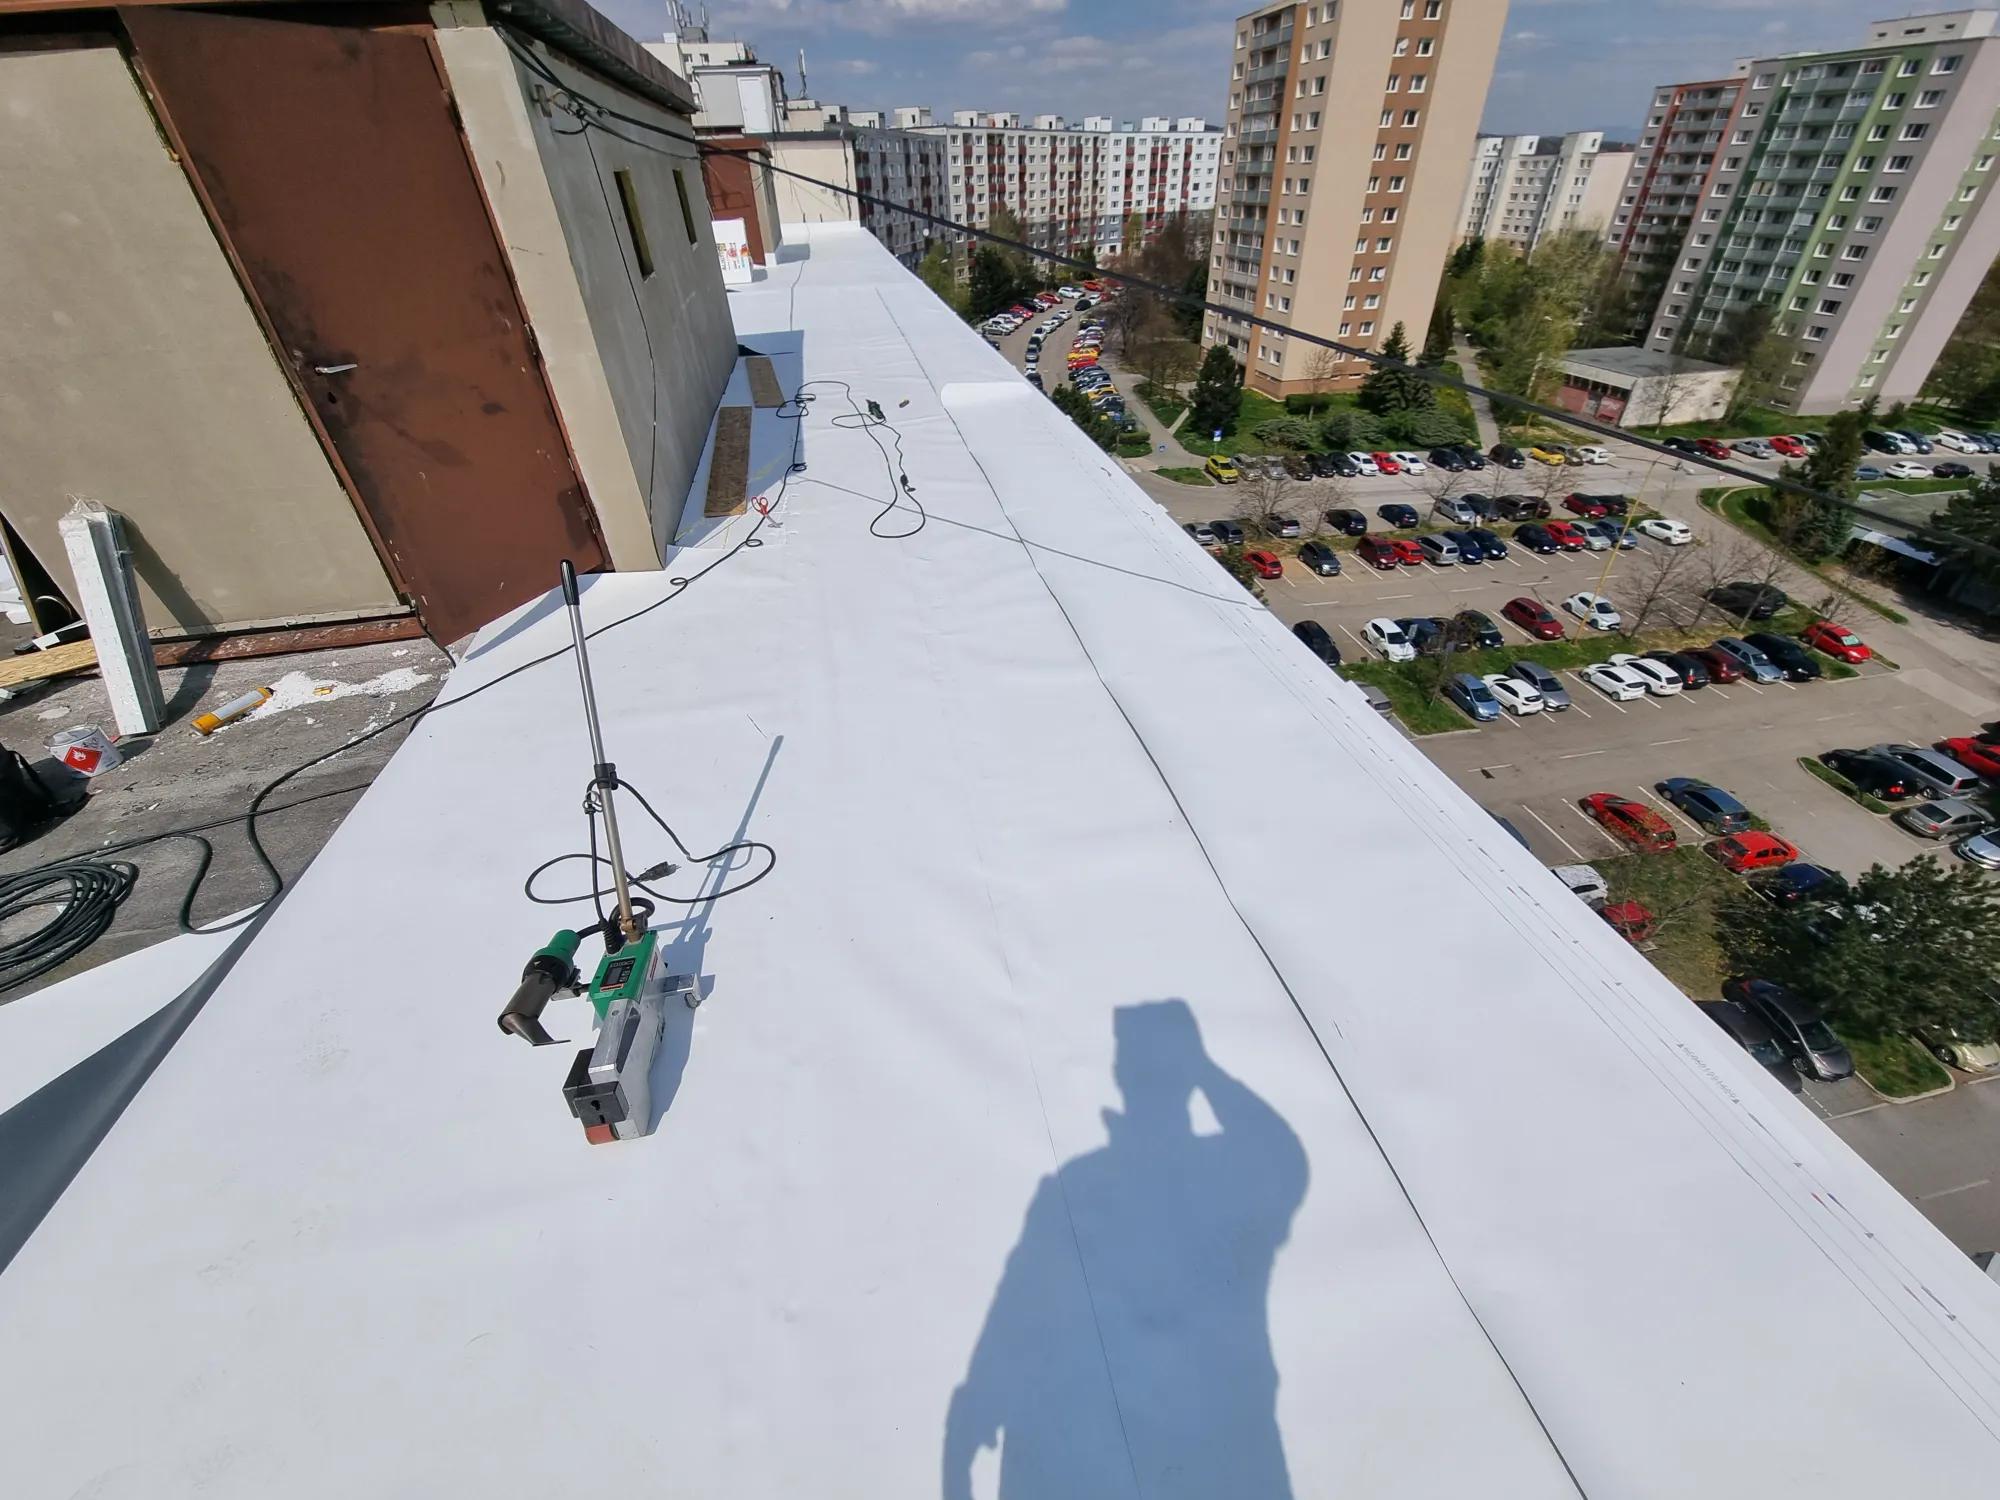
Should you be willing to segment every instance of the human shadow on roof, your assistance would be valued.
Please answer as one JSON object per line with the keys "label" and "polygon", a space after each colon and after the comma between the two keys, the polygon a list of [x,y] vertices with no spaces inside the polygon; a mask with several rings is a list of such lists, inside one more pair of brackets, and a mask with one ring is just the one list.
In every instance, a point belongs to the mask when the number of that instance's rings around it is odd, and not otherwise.
{"label": "human shadow on roof", "polygon": [[[999,1447],[1001,1500],[1097,1500],[1140,1494],[1152,1500],[1288,1500],[1293,1493],[1275,1411],[1277,1378],[1268,1329],[1267,1296],[1273,1264],[1309,1182],[1301,1142],[1275,1110],[1209,1058],[1187,1002],[1170,999],[1121,1007],[1114,1013],[1115,1075],[1125,1108],[1104,1113],[1108,1144],[1065,1163],[1037,1187],[961,1385],[950,1398],[942,1456],[944,1500],[969,1500],[978,1450]],[[1197,1132],[1189,1108],[1199,1092],[1219,1130]]]}

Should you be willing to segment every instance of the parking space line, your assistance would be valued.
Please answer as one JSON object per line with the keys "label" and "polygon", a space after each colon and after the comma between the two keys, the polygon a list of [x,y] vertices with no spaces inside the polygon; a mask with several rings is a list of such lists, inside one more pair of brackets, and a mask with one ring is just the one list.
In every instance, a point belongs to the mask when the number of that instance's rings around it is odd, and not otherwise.
{"label": "parking space line", "polygon": [[1340,628],[1354,641],[1357,648],[1366,658],[1373,659],[1375,654],[1350,628],[1343,624]]}
{"label": "parking space line", "polygon": [[1582,705],[1579,699],[1572,699],[1571,707],[1573,711],[1577,712],[1587,719],[1594,717]]}
{"label": "parking space line", "polygon": [[1716,687],[1711,684],[1710,690],[1718,697],[1727,700],[1729,695],[1723,692],[1720,687]]}
{"label": "parking space line", "polygon": [[1415,594],[1405,594],[1389,595],[1381,596],[1383,602],[1388,602],[1413,598]]}
{"label": "parking space line", "polygon": [[1702,834],[1703,830],[1674,805],[1657,795],[1653,790],[1642,785],[1640,789],[1642,794],[1657,804],[1672,817],[1677,819],[1698,835]]}
{"label": "parking space line", "polygon": [[1991,1185],[1991,1179],[1980,1179],[1975,1181],[1948,1188],[1917,1195],[1915,1202],[1922,1202],[1953,1195]]}
{"label": "parking space line", "polygon": [[1597,749],[1565,754],[1557,757],[1557,759],[1565,759],[1584,758],[1609,753],[1603,749]]}
{"label": "parking space line", "polygon": [[1652,747],[1662,747],[1692,742],[1693,737],[1683,737],[1679,738],[1650,742]]}
{"label": "parking space line", "polygon": [[1756,685],[1745,680],[1741,685],[1748,688],[1752,692],[1762,696],[1764,691]]}
{"label": "parking space line", "polygon": [[1520,807],[1579,860],[1585,859],[1580,850],[1555,829],[1535,811],[1524,803]]}

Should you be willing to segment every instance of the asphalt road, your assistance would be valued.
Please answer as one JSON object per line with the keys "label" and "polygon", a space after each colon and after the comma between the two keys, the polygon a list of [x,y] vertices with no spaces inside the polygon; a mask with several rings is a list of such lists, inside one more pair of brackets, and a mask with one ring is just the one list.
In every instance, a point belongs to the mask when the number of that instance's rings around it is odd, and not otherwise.
{"label": "asphalt road", "polygon": [[1868,1104],[1831,1120],[1831,1128],[1913,1203],[1956,1244],[1969,1253],[2000,1248],[2000,1144],[2000,1078],[1973,1080],[1958,1074],[1953,1091],[1907,1105]]}

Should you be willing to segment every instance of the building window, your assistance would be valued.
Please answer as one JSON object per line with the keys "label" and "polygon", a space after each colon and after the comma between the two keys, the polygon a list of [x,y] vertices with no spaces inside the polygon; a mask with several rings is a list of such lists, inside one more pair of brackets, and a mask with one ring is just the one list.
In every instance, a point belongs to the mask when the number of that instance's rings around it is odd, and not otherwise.
{"label": "building window", "polygon": [[1376,282],[1380,282],[1386,279],[1386,268],[1382,266],[1376,266],[1370,269],[1369,280]]}
{"label": "building window", "polygon": [[1389,179],[1388,191],[1392,193],[1399,193],[1405,190],[1405,178],[1401,175],[1392,175]]}
{"label": "building window", "polygon": [[1854,278],[1852,273],[1837,273],[1831,278],[1830,285],[1837,289],[1846,289],[1853,284]]}
{"label": "building window", "polygon": [[1919,299],[1915,297],[1907,297],[1899,304],[1899,314],[1909,314],[1916,309]]}
{"label": "building window", "polygon": [[1412,145],[1406,142],[1397,144],[1394,158],[1399,161],[1409,161],[1412,157]]}
{"label": "building window", "polygon": [[1403,112],[1402,123],[1403,127],[1412,128],[1418,125],[1420,121],[1420,111],[1413,109],[1408,109]]}
{"label": "building window", "polygon": [[[654,265],[640,207],[629,171],[618,169],[613,173],[635,262],[641,279],[649,279],[654,273]],[[676,168],[676,178],[678,182],[680,172]]]}
{"label": "building window", "polygon": [[1350,276],[1350,282],[1360,282],[1364,277],[1364,272],[1363,268],[1359,266],[1351,267]]}
{"label": "building window", "polygon": [[1387,145],[1383,142],[1379,142],[1374,145],[1372,159],[1376,161],[1381,161],[1385,159],[1387,152]]}
{"label": "building window", "polygon": [[1928,285],[1932,274],[1929,270],[1915,272],[1911,279],[1911,285],[1918,288]]}
{"label": "building window", "polygon": [[1377,253],[1387,253],[1391,251],[1393,244],[1392,238],[1384,236],[1377,239],[1376,246]]}
{"label": "building window", "polygon": [[1900,324],[1891,324],[1885,329],[1884,338],[1888,340],[1893,340],[1899,338],[1904,326]]}
{"label": "building window", "polygon": [[1935,74],[1950,74],[1957,72],[1962,60],[1962,54],[1951,54],[1938,57],[1934,63],[1931,72]]}
{"label": "building window", "polygon": [[1898,138],[1903,141],[1916,141],[1924,139],[1928,135],[1929,126],[1928,122],[1907,122],[1903,126]]}
{"label": "building window", "polygon": [[1826,325],[1811,325],[1805,332],[1804,336],[1806,340],[1815,342],[1824,340],[1829,330]]}
{"label": "building window", "polygon": [[1356,305],[1356,299],[1353,294],[1349,294],[1344,298],[1343,305],[1343,311],[1353,311]]}
{"label": "building window", "polygon": [[1911,164],[1912,158],[1908,155],[1893,155],[1888,158],[1884,171],[1896,173],[1907,171]]}
{"label": "building window", "polygon": [[1900,92],[1893,92],[1885,96],[1881,106],[1886,110],[1898,110],[1904,107],[1907,100],[1907,95]]}
{"label": "building window", "polygon": [[1418,40],[1416,55],[1420,57],[1429,57],[1433,55],[1434,47],[1434,39],[1426,37]]}
{"label": "building window", "polygon": [[1943,232],[1952,232],[1958,229],[1962,222],[1962,217],[1957,215],[1950,215],[1945,218],[1941,226]]}
{"label": "building window", "polygon": [[1857,201],[1861,193],[1861,187],[1857,184],[1851,184],[1842,188],[1839,197],[1839,201],[1846,203]]}
{"label": "building window", "polygon": [[1427,85],[1427,74],[1416,74],[1411,76],[1409,92],[1414,94],[1425,92]]}
{"label": "building window", "polygon": [[1751,83],[1751,89],[1756,90],[1768,89],[1773,81],[1773,76],[1769,73],[1756,74]]}
{"label": "building window", "polygon": [[1349,322],[1343,322],[1339,325],[1338,336],[1344,338],[1350,336],[1352,332],[1352,324]]}
{"label": "building window", "polygon": [[1823,299],[1818,305],[1818,313],[1823,316],[1837,315],[1843,305],[1841,300],[1835,299]]}
{"label": "building window", "polygon": [[1385,87],[1385,92],[1394,93],[1399,91],[1401,83],[1401,75],[1392,72],[1388,77]]}
{"label": "building window", "polygon": [[1918,59],[1903,59],[1900,65],[1896,76],[1900,78],[1915,76],[1921,68]]}
{"label": "building window", "polygon": [[1381,298],[1379,294],[1370,294],[1364,300],[1364,308],[1372,310],[1379,308],[1381,303]]}
{"label": "building window", "polygon": [[1944,243],[1934,243],[1927,253],[1927,258],[1934,259],[1940,258],[1946,253],[1947,247]]}
{"label": "building window", "polygon": [[1866,138],[1871,143],[1886,141],[1889,136],[1889,125],[1879,123],[1872,126]]}
{"label": "building window", "polygon": [[1867,251],[1867,246],[1858,244],[1849,244],[1843,249],[1842,258],[1846,260],[1859,260],[1865,258]]}
{"label": "building window", "polygon": [[1387,129],[1392,126],[1394,118],[1393,110],[1385,109],[1380,113],[1379,128]]}
{"label": "building window", "polygon": [[1916,104],[1916,108],[1933,108],[1940,104],[1944,97],[1944,91],[1940,89],[1923,90],[1919,95]]}
{"label": "building window", "polygon": [[1384,224],[1395,223],[1399,216],[1399,209],[1392,205],[1383,207],[1381,214],[1381,219]]}

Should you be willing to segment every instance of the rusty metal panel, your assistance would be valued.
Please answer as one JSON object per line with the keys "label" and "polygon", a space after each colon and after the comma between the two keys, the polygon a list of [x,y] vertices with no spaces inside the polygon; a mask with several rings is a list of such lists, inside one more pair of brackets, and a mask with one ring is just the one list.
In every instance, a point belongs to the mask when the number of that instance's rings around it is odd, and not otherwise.
{"label": "rusty metal panel", "polygon": [[300,388],[369,518],[388,560],[436,639],[452,640],[548,587],[562,556],[589,570],[606,560],[510,279],[422,26],[385,27],[149,7],[121,11],[157,107]]}

